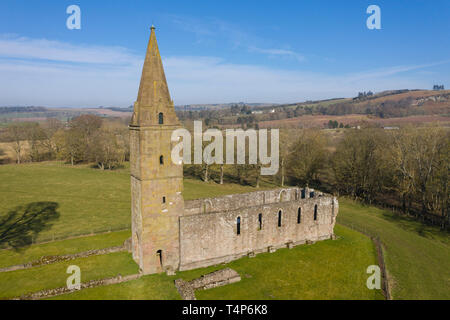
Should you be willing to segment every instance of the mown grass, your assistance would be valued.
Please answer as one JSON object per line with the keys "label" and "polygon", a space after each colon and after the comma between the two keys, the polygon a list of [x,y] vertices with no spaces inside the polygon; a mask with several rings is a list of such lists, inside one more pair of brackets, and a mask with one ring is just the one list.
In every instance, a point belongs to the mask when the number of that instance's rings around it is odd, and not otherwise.
{"label": "mown grass", "polygon": [[80,267],[81,271],[81,282],[117,276],[121,274],[121,276],[138,273],[138,267],[129,253],[123,252],[109,254],[76,259],[69,261],[61,262],[28,269],[0,273],[0,299],[11,298],[38,291],[66,286],[66,280],[71,275],[66,273],[68,265],[76,265]]}
{"label": "mown grass", "polygon": [[130,281],[119,284],[98,287],[85,289],[72,293],[48,298],[51,300],[180,300],[181,298],[174,284],[174,279],[164,274],[154,274],[141,277],[140,279]]}
{"label": "mown grass", "polygon": [[[0,217],[17,206],[37,202],[47,201],[58,203],[59,219],[51,222],[49,228],[39,233],[35,240],[39,241],[57,239],[61,237],[83,235],[93,233],[130,228],[130,177],[128,168],[112,171],[94,169],[86,165],[74,166],[66,165],[59,162],[46,162],[18,165],[0,165]],[[184,198],[188,200],[197,198],[210,197],[228,194],[255,191],[253,187],[234,184],[226,184],[222,185],[189,179],[184,180]]]}
{"label": "mown grass", "polygon": [[385,258],[392,285],[392,295],[394,299],[450,299],[450,238],[448,232],[442,232],[438,228],[424,225],[412,219],[399,216],[389,211],[383,210],[370,206],[366,206],[344,198],[340,198],[340,211],[337,219],[338,223],[355,227],[372,235],[379,236],[385,248]]}
{"label": "mown grass", "polygon": [[15,165],[8,165],[0,166],[0,212],[5,214],[16,206],[43,201],[56,202],[59,206],[58,211],[60,215],[59,219],[53,222],[51,228],[43,231],[37,236],[37,240],[50,240],[54,237],[68,236],[85,234],[129,227],[130,223],[130,194],[129,177],[125,170],[111,171],[104,171],[92,169],[86,166],[77,166],[73,167],[53,162],[46,163]]}
{"label": "mown grass", "polygon": [[[252,259],[244,258],[229,264],[244,276],[239,284],[199,292],[198,297],[204,299],[228,298],[257,299],[271,298],[308,299],[318,298],[331,299],[370,299],[378,296],[372,291],[365,292],[366,266],[375,262],[373,248],[366,237],[337,226],[337,234],[343,236],[341,240],[320,242],[312,246],[302,246],[292,250],[280,250],[271,255],[260,255]],[[40,232],[38,239],[75,235],[129,226],[130,216],[130,197],[129,172],[127,168],[115,171],[101,171],[85,166],[70,166],[54,162],[34,164],[0,166],[0,217],[16,206],[39,201],[50,201],[59,203],[60,218],[47,230]],[[366,206],[344,199],[340,199],[339,223],[356,227],[380,238],[384,244],[386,261],[392,284],[392,294],[395,299],[450,299],[450,237],[436,228],[426,226],[414,220],[398,217],[390,212]],[[38,259],[42,256],[68,254],[121,244],[129,235],[129,230],[29,246],[20,251],[0,250],[0,267],[23,263]],[[124,284],[86,290],[72,294],[74,298],[105,298],[129,299],[158,298],[162,299],[178,297],[172,285],[173,278],[162,275],[152,275]],[[67,262],[54,265],[0,274],[0,288],[1,296],[11,296],[11,292],[20,294],[65,285]],[[186,179],[184,183],[184,199],[191,199],[218,196],[233,193],[255,191],[253,187],[230,184],[221,185]],[[98,270],[94,272],[88,267],[83,281],[89,280],[90,275],[104,278],[128,268],[128,263],[137,268],[130,257],[116,259],[114,255],[89,258]],[[179,276],[186,278],[216,269],[215,267],[179,273]],[[56,275],[56,280],[45,279],[52,278]]]}
{"label": "mown grass", "polygon": [[128,229],[127,231],[120,231],[86,237],[77,238],[41,244],[35,244],[17,251],[13,250],[0,250],[0,268],[15,265],[22,264],[37,260],[44,256],[73,254],[86,251],[105,248],[122,245],[125,240],[130,237],[131,233]]}
{"label": "mown grass", "polygon": [[134,281],[103,287],[94,288],[56,297],[56,299],[169,299],[180,298],[174,289],[173,281],[178,278],[186,280],[191,280],[204,274],[227,267],[231,267],[241,275],[242,280],[237,283],[202,291],[196,291],[197,299],[353,299],[383,299],[380,290],[369,290],[366,286],[367,275],[365,270],[368,266],[376,263],[376,254],[371,240],[363,235],[342,226],[336,226],[336,233],[340,236],[337,241],[328,240],[319,242],[313,245],[304,245],[289,249],[281,249],[274,253],[262,253],[253,258],[245,257],[227,264],[181,272],[174,276],[169,277],[163,274],[146,276]]}

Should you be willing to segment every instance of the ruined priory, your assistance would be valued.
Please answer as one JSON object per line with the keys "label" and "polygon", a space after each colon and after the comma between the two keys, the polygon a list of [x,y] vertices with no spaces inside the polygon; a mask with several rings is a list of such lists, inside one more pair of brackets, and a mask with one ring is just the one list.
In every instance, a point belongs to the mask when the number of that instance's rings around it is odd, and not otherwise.
{"label": "ruined priory", "polygon": [[170,158],[173,145],[171,138],[172,131],[180,127],[169,92],[155,35],[155,27],[152,28],[141,77],[138,95],[130,125],[132,220],[132,253],[142,272],[146,274],[164,272],[172,273],[178,270],[186,270],[230,261],[247,255],[252,256],[261,252],[272,252],[279,248],[293,246],[334,237],[333,231],[338,211],[338,202],[335,197],[306,188],[295,187],[230,195],[222,197],[184,201],[182,194],[183,184],[183,165],[173,163]]}

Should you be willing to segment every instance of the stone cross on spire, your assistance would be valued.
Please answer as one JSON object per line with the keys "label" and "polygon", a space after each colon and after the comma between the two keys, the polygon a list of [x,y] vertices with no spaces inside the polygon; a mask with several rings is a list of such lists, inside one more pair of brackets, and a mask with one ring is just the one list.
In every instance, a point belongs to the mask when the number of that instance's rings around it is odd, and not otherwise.
{"label": "stone cross on spire", "polygon": [[[134,110],[131,125],[142,126],[164,124],[174,125],[178,124],[178,120],[175,115],[174,107],[170,95],[156,38],[155,32],[155,28],[152,24],[150,38],[143,67],[140,83],[137,100],[134,105]],[[164,120],[162,124],[160,120],[161,114],[163,114]]]}

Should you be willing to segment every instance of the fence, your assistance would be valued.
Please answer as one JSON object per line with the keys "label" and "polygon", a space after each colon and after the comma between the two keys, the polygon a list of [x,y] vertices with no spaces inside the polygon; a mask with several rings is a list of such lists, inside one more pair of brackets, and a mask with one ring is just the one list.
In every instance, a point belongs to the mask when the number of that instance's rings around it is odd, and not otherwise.
{"label": "fence", "polygon": [[[130,230],[131,228],[131,224],[125,224],[118,226],[110,226],[105,228],[97,229],[93,229],[89,232],[84,231],[80,232],[76,232],[60,234],[55,233],[51,234],[52,235],[47,234],[43,236],[37,235],[33,235],[31,240],[31,244],[42,244],[57,241],[85,237],[115,232]],[[0,249],[11,249],[11,247],[5,244],[5,245],[0,246]]]}
{"label": "fence", "polygon": [[364,228],[360,228],[356,227],[352,224],[339,223],[347,227],[361,233],[369,237],[372,241],[376,249],[378,266],[379,266],[382,274],[382,291],[384,296],[386,300],[393,300],[390,292],[390,287],[388,279],[387,270],[384,257],[384,249],[383,244],[379,237],[375,235],[366,229]]}
{"label": "fence", "polygon": [[380,202],[374,202],[370,204],[380,208],[386,210],[392,211],[392,213],[401,217],[413,219],[419,222],[426,224],[435,226],[439,226],[443,230],[450,230],[450,216],[442,214],[442,215],[421,212],[421,208],[416,206],[414,208],[410,208],[408,213],[403,212],[401,206],[392,199],[390,199],[390,203]]}
{"label": "fence", "polygon": [[53,234],[50,236],[42,237],[38,235],[37,237],[33,238],[32,243],[35,244],[54,241],[59,240],[64,240],[68,239],[75,238],[90,236],[114,232],[129,230],[131,229],[131,224],[124,224],[126,225],[114,226],[110,226],[105,228],[97,229],[93,229],[89,232],[84,231],[77,233],[76,232],[72,233],[58,234]]}

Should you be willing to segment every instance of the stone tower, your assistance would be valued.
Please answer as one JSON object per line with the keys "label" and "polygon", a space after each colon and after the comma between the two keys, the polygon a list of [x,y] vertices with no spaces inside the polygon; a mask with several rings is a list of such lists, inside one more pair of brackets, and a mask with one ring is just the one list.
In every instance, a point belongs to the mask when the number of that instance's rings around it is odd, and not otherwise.
{"label": "stone tower", "polygon": [[132,211],[132,251],[134,260],[138,263],[143,273],[147,274],[179,269],[179,217],[184,213],[184,201],[182,197],[183,179],[183,173],[182,164],[173,164],[171,158],[172,147],[171,138],[172,131],[180,127],[169,92],[155,35],[155,28],[152,26],[141,78],[137,100],[134,105],[134,110],[130,126],[130,160]]}

